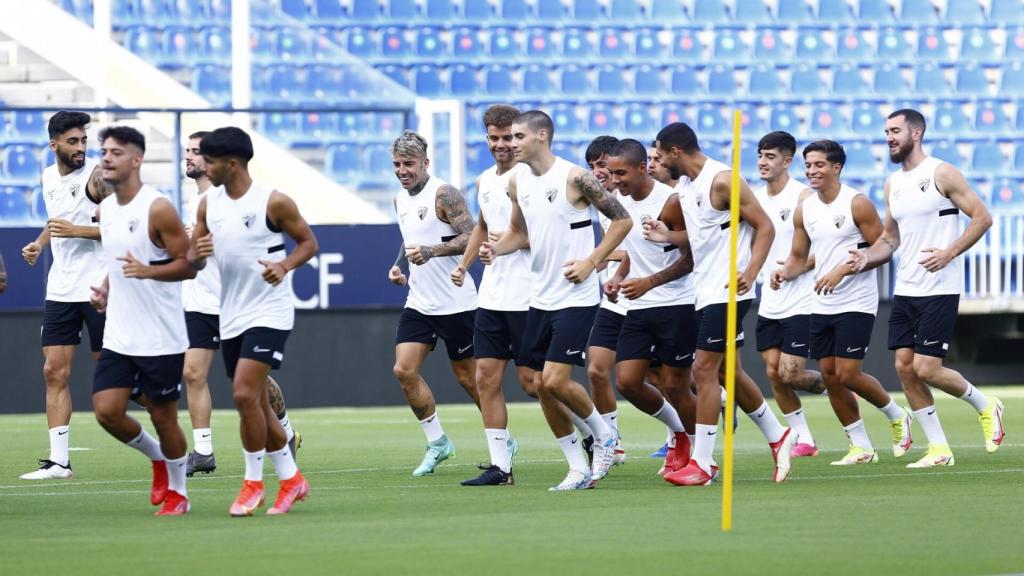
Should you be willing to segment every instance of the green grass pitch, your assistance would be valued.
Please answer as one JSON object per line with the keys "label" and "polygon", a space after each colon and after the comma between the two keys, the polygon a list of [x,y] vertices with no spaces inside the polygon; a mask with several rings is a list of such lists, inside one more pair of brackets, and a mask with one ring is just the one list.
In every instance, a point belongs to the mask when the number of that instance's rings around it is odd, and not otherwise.
{"label": "green grass pitch", "polygon": [[[620,423],[628,458],[592,491],[547,493],[564,475],[566,466],[536,404],[510,406],[510,428],[521,444],[513,487],[468,488],[459,486],[488,457],[479,416],[472,406],[440,406],[441,421],[457,447],[456,459],[442,464],[433,477],[413,478],[409,474],[422,455],[424,438],[408,408],[293,410],[290,417],[304,438],[298,462],[311,483],[311,496],[283,517],[232,518],[226,512],[240,485],[243,466],[234,412],[214,412],[214,439],[219,468],[212,476],[198,476],[188,483],[193,510],[184,518],[156,518],[148,501],[149,468],[142,456],[105,435],[89,413],[76,413],[72,422],[74,480],[31,483],[17,479],[46,453],[45,418],[41,415],[0,416],[0,574],[13,575],[53,572],[68,574],[560,574],[1005,574],[1024,570],[1024,388],[987,388],[1005,400],[1007,437],[997,454],[985,453],[975,414],[966,404],[937,394],[937,405],[957,460],[954,468],[907,470],[904,465],[922,455],[926,444],[921,428],[915,424],[913,452],[898,461],[892,457],[889,429],[883,416],[862,402],[862,411],[881,463],[839,469],[828,464],[846,452],[846,440],[824,397],[805,398],[805,408],[822,455],[796,460],[789,482],[772,484],[770,454],[755,426],[742,416],[737,436],[734,531],[720,532],[722,487],[673,488],[655,475],[660,463],[646,456],[664,440],[662,426],[620,402]],[[267,463],[271,499],[277,484]],[[187,412],[180,417],[189,437]]]}

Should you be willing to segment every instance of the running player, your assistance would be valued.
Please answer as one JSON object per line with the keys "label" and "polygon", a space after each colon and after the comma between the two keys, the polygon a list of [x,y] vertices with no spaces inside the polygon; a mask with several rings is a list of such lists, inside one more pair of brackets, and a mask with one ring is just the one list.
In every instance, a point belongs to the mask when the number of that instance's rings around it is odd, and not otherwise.
{"label": "running player", "polygon": [[[617,143],[608,154],[608,168],[614,185],[621,197],[620,201],[631,217],[633,225],[621,246],[622,263],[605,287],[606,294],[614,298],[625,299],[630,303],[617,342],[616,380],[619,392],[640,410],[658,419],[674,433],[661,474],[663,476],[688,465],[696,415],[696,397],[689,387],[696,335],[693,282],[690,273],[693,268],[692,256],[686,243],[681,246],[644,240],[643,223],[656,218],[672,230],[684,230],[685,226],[678,196],[673,189],[649,177],[644,146],[636,140],[626,139]],[[651,362],[652,353],[660,362],[660,389],[643,381]]]}
{"label": "running player", "polygon": [[783,267],[772,273],[772,288],[779,289],[781,284],[804,274],[808,256],[815,258],[814,293],[811,308],[809,356],[818,361],[833,409],[851,441],[850,451],[832,465],[851,465],[877,462],[878,458],[867,435],[854,392],[879,409],[891,423],[894,457],[902,457],[911,446],[910,413],[895,403],[877,380],[862,371],[862,364],[870,343],[871,333],[878,304],[877,280],[874,272],[855,273],[847,261],[848,251],[867,247],[881,236],[882,226],[875,207],[865,195],[841,182],[841,172],[847,158],[842,145],[830,140],[814,141],[803,149],[807,180],[815,192],[799,203],[793,217],[794,233],[791,252]]}
{"label": "running player", "polygon": [[[179,281],[196,276],[187,260],[188,238],[174,205],[157,190],[141,183],[140,170],[146,149],[143,135],[131,127],[113,126],[99,131],[103,155],[101,176],[113,189],[113,194],[102,201],[99,210],[103,248],[108,264],[107,278],[93,288],[92,302],[98,311],[106,313],[108,321],[93,383],[93,406],[97,420],[108,433],[151,459],[153,474],[151,504],[164,504],[156,515],[181,515],[189,512],[185,473],[187,442],[176,418],[187,339]],[[146,396],[146,406],[160,442],[148,434],[126,410],[134,388]]]}
{"label": "running player", "polygon": [[101,260],[100,233],[95,221],[97,205],[111,193],[102,179],[98,161],[86,156],[87,140],[86,128],[92,119],[87,113],[59,111],[49,119],[50,148],[55,152],[55,163],[44,170],[41,183],[48,218],[46,226],[36,239],[22,249],[23,259],[34,266],[43,249],[49,244],[53,255],[53,262],[48,273],[41,341],[45,361],[43,369],[50,451],[37,470],[21,475],[24,480],[72,478],[69,456],[69,425],[72,412],[71,396],[68,386],[73,355],[81,340],[83,321],[88,332],[94,362],[98,359],[102,344],[105,318],[90,305],[90,287],[101,283],[107,270]]}
{"label": "running player", "polygon": [[[999,399],[982,393],[959,373],[942,365],[954,330],[963,278],[963,262],[960,256],[980,239],[991,225],[991,215],[957,168],[924,153],[921,143],[926,129],[925,118],[916,110],[900,109],[889,115],[885,129],[892,162],[901,164],[901,168],[890,176],[885,187],[887,218],[884,233],[867,251],[853,251],[850,262],[856,272],[870,269],[887,262],[900,248],[892,313],[890,317],[888,345],[895,353],[897,371],[915,417],[924,429],[929,444],[926,455],[907,467],[922,468],[954,464],[954,458],[940,423],[929,385],[968,402],[979,414],[987,452],[995,452],[1005,436],[1002,420],[1003,406]],[[962,210],[970,219],[968,226],[959,234],[958,214]]]}
{"label": "running player", "polygon": [[[688,465],[664,477],[676,485],[708,485],[719,472],[713,458],[721,400],[719,373],[725,357],[726,313],[729,291],[729,243],[731,172],[729,167],[704,155],[692,129],[684,123],[673,123],[663,128],[656,139],[660,161],[675,179],[685,178],[677,185],[686,226],[686,231],[668,231],[664,223],[654,220],[645,223],[648,239],[681,245],[680,236],[688,238],[695,264],[696,309],[698,314],[697,349],[692,369],[698,392],[697,423],[692,457]],[[738,244],[736,346],[743,344],[742,320],[754,295],[754,282],[766,258],[774,237],[773,225],[746,184],[741,178],[739,211],[741,219]],[[781,426],[755,383],[743,370],[739,353],[736,358],[736,399],[738,404],[764,434],[775,462],[773,481],[784,482],[790,470],[790,452],[797,436],[788,428]]]}
{"label": "running player", "polygon": [[[406,130],[393,144],[392,151],[395,174],[402,188],[394,202],[403,239],[403,246],[396,262],[389,272],[389,280],[398,285],[409,285],[408,297],[398,324],[396,339],[394,373],[427,438],[426,454],[413,472],[414,477],[433,473],[437,465],[451,456],[456,449],[443,430],[431,389],[421,375],[422,364],[440,337],[444,341],[456,380],[475,402],[480,405],[475,377],[474,340],[475,283],[470,278],[459,287],[451,282],[450,271],[458,265],[474,227],[474,222],[458,189],[430,174],[426,140],[414,131]],[[412,264],[408,279],[401,269],[407,262]]]}
{"label": "running player", "polygon": [[[811,274],[803,273],[777,290],[766,289],[770,283],[770,274],[765,274],[757,320],[757,348],[763,358],[776,402],[788,424],[798,435],[792,453],[794,457],[817,456],[818,450],[806,420],[797,389],[818,394],[826,391],[819,372],[806,370],[810,328],[810,295],[813,282]],[[754,190],[754,194],[772,221],[776,234],[767,258],[771,265],[781,264],[789,257],[793,236],[793,217],[798,203],[814,192],[790,176],[789,171],[796,149],[796,139],[788,133],[779,131],[764,135],[758,145],[758,170],[765,185]]]}
{"label": "running player", "polygon": [[[215,255],[221,278],[219,327],[225,368],[232,381],[233,397],[240,416],[241,437],[245,463],[243,486],[228,512],[233,516],[248,516],[264,502],[263,459],[269,457],[280,480],[280,488],[274,504],[266,513],[273,515],[287,513],[295,502],[306,497],[310,486],[297,467],[284,430],[270,404],[267,383],[270,370],[283,362],[285,342],[294,324],[294,305],[289,285],[284,281],[288,272],[308,261],[318,250],[317,240],[291,198],[280,192],[253,182],[248,170],[253,151],[251,137],[238,127],[217,128],[201,139],[200,149],[212,187],[199,202],[189,259],[198,270],[206,267],[208,257]],[[290,255],[285,252],[284,234],[297,243]]]}
{"label": "running player", "polygon": [[[599,181],[587,171],[553,154],[551,148],[554,127],[550,117],[542,111],[533,110],[521,114],[513,124],[513,152],[517,160],[527,166],[509,179],[509,195],[513,204],[509,229],[496,243],[484,242],[480,250],[481,260],[486,264],[530,245],[533,289],[523,340],[525,364],[538,371],[540,402],[546,418],[569,463],[569,472],[563,481],[550,489],[556,491],[590,488],[609,471],[614,457],[615,434],[602,417],[581,385],[571,380],[572,365],[583,366],[587,338],[599,301],[597,277],[593,273],[625,236],[631,224],[629,217],[617,200],[603,189]],[[568,410],[584,420],[595,435],[593,463],[590,467],[568,416]],[[607,233],[596,248],[590,213],[591,205],[613,221]]]}
{"label": "running player", "polygon": [[[512,464],[517,445],[508,430],[508,413],[501,385],[509,359],[515,360],[520,384],[529,395],[536,397],[533,370],[522,364],[520,357],[523,331],[530,299],[529,250],[521,250],[485,269],[480,285],[474,328],[474,355],[476,359],[476,381],[491,463],[478,477],[461,482],[463,486],[513,485]],[[451,273],[452,282],[460,288],[465,282],[466,272],[478,256],[480,245],[486,240],[498,240],[508,226],[511,213],[511,203],[506,192],[508,178],[519,167],[511,151],[512,134],[511,125],[520,112],[512,106],[498,104],[488,108],[483,116],[488,148],[496,163],[477,178],[479,218],[459,264]]]}

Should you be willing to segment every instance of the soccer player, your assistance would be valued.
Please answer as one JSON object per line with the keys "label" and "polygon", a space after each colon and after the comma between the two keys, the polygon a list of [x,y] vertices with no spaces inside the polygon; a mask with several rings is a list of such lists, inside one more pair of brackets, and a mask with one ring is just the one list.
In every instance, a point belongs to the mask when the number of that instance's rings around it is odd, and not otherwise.
{"label": "soccer player", "polygon": [[[253,181],[247,168],[253,156],[252,141],[248,134],[236,127],[217,128],[202,138],[200,149],[212,187],[205,193],[199,203],[189,258],[195,268],[203,270],[209,257],[215,255],[221,278],[219,328],[225,367],[232,384],[233,398],[239,413],[245,468],[243,486],[228,512],[233,516],[248,516],[264,502],[263,459],[269,457],[280,480],[280,488],[274,504],[266,513],[273,515],[288,513],[295,502],[306,498],[310,486],[297,467],[284,430],[269,402],[267,382],[271,368],[279,368],[283,360],[286,340],[294,324],[294,304],[286,275],[316,254],[318,246],[315,236],[290,197]],[[290,254],[285,252],[284,234],[297,244]]]}
{"label": "soccer player", "polygon": [[[195,280],[184,280],[182,287],[189,347],[185,354],[183,377],[186,383],[188,407],[193,430],[193,451],[188,456],[186,475],[190,477],[196,472],[208,474],[216,470],[216,461],[213,452],[212,430],[210,426],[212,405],[208,384],[209,370],[220,343],[219,326],[220,294],[221,286],[218,266],[208,266],[197,273]],[[196,223],[199,200],[212,186],[206,174],[205,163],[200,152],[200,140],[210,132],[200,131],[190,135],[185,152],[186,176],[195,180],[196,188],[190,192],[186,205],[186,231],[191,237]],[[270,404],[285,430],[289,445],[294,456],[301,440],[300,436],[292,430],[279,385],[268,375],[267,385]]]}
{"label": "soccer player", "polygon": [[[672,123],[662,129],[657,136],[657,148],[660,160],[674,179],[686,178],[677,185],[685,222],[685,231],[669,231],[664,223],[654,220],[645,223],[648,240],[681,245],[680,236],[688,238],[694,261],[694,279],[698,328],[695,358],[692,370],[698,393],[697,421],[692,458],[686,466],[665,476],[666,481],[679,485],[708,485],[719,472],[713,458],[721,400],[719,373],[725,357],[726,309],[729,298],[729,248],[731,170],[727,165],[709,158],[701,151],[696,135],[686,123]],[[737,348],[743,344],[742,320],[754,295],[754,282],[766,258],[774,237],[773,225],[746,184],[741,178],[739,211],[741,219],[738,245],[736,342]],[[739,353],[736,357],[736,402],[759,428],[768,442],[775,464],[773,479],[777,482],[785,481],[790,469],[790,452],[796,438],[791,429],[781,426],[755,383],[743,370]]]}
{"label": "soccer player", "polygon": [[[423,136],[407,129],[393,142],[392,151],[395,174],[402,188],[394,202],[403,239],[403,246],[396,262],[389,272],[389,280],[398,285],[409,285],[408,297],[397,327],[394,373],[427,438],[426,454],[411,474],[421,476],[433,473],[437,465],[453,455],[455,447],[443,430],[432,391],[421,375],[422,364],[440,337],[444,340],[455,378],[479,407],[480,405],[475,377],[474,342],[474,313],[476,306],[476,289],[472,277],[457,287],[451,280],[450,271],[458,265],[475,225],[459,190],[428,172],[427,143]],[[411,264],[408,279],[401,269],[407,262]]]}
{"label": "soccer player", "polygon": [[[185,473],[187,442],[176,418],[184,356],[187,345],[180,281],[196,275],[187,260],[188,238],[175,207],[159,191],[140,182],[140,170],[145,151],[145,138],[134,127],[112,126],[99,131],[102,153],[102,177],[113,189],[113,194],[102,201],[99,210],[102,244],[108,266],[107,278],[93,288],[92,303],[108,320],[93,382],[93,407],[98,423],[114,437],[151,459],[153,474],[151,504],[163,504],[156,515],[181,515],[189,512]],[[134,388],[146,396],[146,406],[160,442],[153,438],[126,411]]]}
{"label": "soccer player", "polygon": [[[854,271],[863,271],[887,262],[899,248],[894,301],[889,328],[888,345],[895,353],[897,371],[915,417],[924,429],[929,444],[926,454],[909,468],[923,468],[955,464],[936,411],[929,385],[967,402],[978,412],[987,452],[998,450],[1004,436],[1001,401],[978,390],[959,373],[942,365],[953,335],[963,277],[962,254],[977,242],[991,225],[991,215],[957,168],[928,155],[922,150],[922,140],[926,129],[925,118],[916,110],[900,109],[889,115],[885,128],[892,163],[900,163],[902,168],[890,175],[885,187],[887,217],[884,231],[868,250],[852,252],[850,260]],[[959,233],[958,215],[960,210],[971,219],[966,228]]]}
{"label": "soccer player", "polygon": [[[645,147],[637,140],[627,139],[618,142],[608,153],[608,169],[623,206],[629,214],[633,224],[621,246],[623,261],[605,287],[605,292],[614,298],[625,299],[630,303],[617,342],[616,380],[619,392],[640,410],[658,419],[674,433],[661,475],[676,471],[688,463],[696,415],[696,398],[689,387],[696,340],[696,322],[694,308],[694,289],[691,275],[693,261],[687,243],[681,246],[646,241],[643,232],[643,223],[656,218],[672,230],[684,230],[685,226],[678,196],[673,189],[648,176]],[[651,362],[652,353],[661,361],[660,390],[643,380]]]}
{"label": "soccer player", "polygon": [[676,187],[678,180],[672,178],[667,169],[661,164],[656,141],[651,143],[648,149],[648,172],[650,176],[659,182],[667,185],[672,188]]}
{"label": "soccer player", "polygon": [[806,146],[803,153],[808,183],[815,192],[799,203],[793,217],[794,233],[791,252],[784,265],[772,273],[772,288],[779,289],[781,285],[805,273],[808,255],[815,258],[813,296],[811,307],[809,356],[818,361],[833,409],[851,441],[849,453],[831,465],[852,465],[878,462],[878,457],[867,435],[854,392],[879,409],[891,423],[894,457],[902,457],[912,443],[909,412],[895,403],[877,380],[862,371],[863,360],[869,347],[873,324],[878,305],[877,281],[874,272],[856,273],[847,261],[849,251],[867,247],[881,236],[882,225],[875,207],[865,195],[841,182],[841,172],[846,160],[845,150],[838,142],[821,139]]}
{"label": "soccer player", "polygon": [[[792,453],[794,457],[817,456],[818,450],[806,420],[797,389],[819,394],[825,391],[820,372],[806,370],[810,329],[810,295],[813,283],[811,274],[803,273],[776,290],[767,289],[770,284],[770,277],[762,289],[756,328],[757,347],[764,361],[768,378],[771,383],[775,400],[790,427],[796,432],[797,438]],[[755,189],[754,194],[771,220],[776,232],[768,257],[772,265],[783,263],[790,254],[793,235],[793,215],[799,202],[814,192],[800,182],[789,177],[789,171],[796,149],[796,141],[790,133],[778,131],[764,135],[758,143],[758,170],[765,185]]]}
{"label": "soccer player", "polygon": [[[605,190],[592,174],[553,154],[551,148],[554,127],[551,118],[544,112],[533,110],[522,114],[513,122],[513,152],[517,160],[528,168],[517,171],[509,181],[508,192],[513,204],[509,228],[497,242],[483,242],[480,251],[481,260],[486,264],[530,245],[533,289],[523,340],[525,363],[539,372],[539,397],[545,416],[569,463],[569,471],[564,480],[550,490],[558,491],[590,488],[608,472],[614,457],[615,434],[602,417],[581,385],[571,380],[572,365],[583,366],[587,338],[599,301],[597,276],[592,273],[621,241],[629,230],[631,221],[619,202]],[[567,412],[567,408],[586,422],[595,435],[593,463],[589,466]],[[613,221],[607,233],[596,247],[590,212],[592,206]]]}
{"label": "soccer player", "polygon": [[[528,394],[535,397],[534,371],[521,363],[522,336],[530,300],[529,251],[524,249],[512,254],[491,266],[486,267],[480,285],[474,327],[474,356],[476,360],[476,382],[491,464],[477,477],[461,482],[463,486],[513,485],[512,464],[517,445],[508,430],[508,413],[501,386],[504,373],[510,359],[516,360],[519,383]],[[508,226],[511,215],[511,202],[506,192],[509,177],[519,167],[512,153],[512,123],[520,112],[514,107],[500,104],[489,107],[483,115],[487,145],[495,163],[477,178],[477,195],[480,214],[458,266],[451,273],[452,283],[461,287],[465,282],[466,272],[478,256],[480,245],[486,240],[498,240]]]}
{"label": "soccer player", "polygon": [[69,425],[72,412],[71,396],[68,386],[73,355],[81,340],[83,322],[87,330],[94,361],[98,359],[103,340],[105,317],[90,306],[90,287],[101,283],[107,270],[101,259],[100,232],[95,220],[98,204],[111,193],[102,179],[98,161],[86,156],[87,140],[86,128],[92,119],[87,113],[59,111],[50,118],[48,126],[51,147],[57,160],[43,171],[41,182],[48,220],[40,235],[22,249],[22,256],[29,265],[35,265],[44,247],[50,245],[54,260],[48,273],[41,341],[45,361],[43,370],[50,446],[49,458],[40,461],[37,470],[20,475],[25,480],[72,478],[72,470],[69,458]]}

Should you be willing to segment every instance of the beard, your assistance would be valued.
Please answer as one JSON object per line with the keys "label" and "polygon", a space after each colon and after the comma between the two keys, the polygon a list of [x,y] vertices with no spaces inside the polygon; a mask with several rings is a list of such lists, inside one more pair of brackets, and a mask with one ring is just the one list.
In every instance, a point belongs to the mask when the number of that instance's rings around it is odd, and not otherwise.
{"label": "beard", "polygon": [[892,163],[897,164],[902,163],[909,155],[912,149],[912,148],[908,146],[898,145],[896,149],[894,150],[890,148],[889,156]]}
{"label": "beard", "polygon": [[205,170],[192,167],[191,169],[186,169],[185,176],[191,179],[197,179],[202,177],[206,175]]}
{"label": "beard", "polygon": [[74,154],[67,154],[56,150],[56,155],[62,164],[76,170],[82,168],[85,163],[85,155],[83,155],[79,158],[74,157]]}

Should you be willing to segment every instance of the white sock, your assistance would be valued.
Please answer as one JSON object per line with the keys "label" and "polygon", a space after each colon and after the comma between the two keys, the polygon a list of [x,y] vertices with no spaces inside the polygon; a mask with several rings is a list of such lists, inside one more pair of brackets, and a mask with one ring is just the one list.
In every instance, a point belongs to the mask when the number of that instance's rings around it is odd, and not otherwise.
{"label": "white sock", "polygon": [[160,461],[165,459],[163,455],[158,441],[150,435],[143,429],[137,437],[124,444],[141,452],[152,461]]}
{"label": "white sock", "polygon": [[933,405],[913,412],[914,417],[922,427],[930,445],[946,445],[948,442],[941,425],[935,406]]}
{"label": "white sock", "polygon": [[172,491],[176,492],[182,496],[187,497],[186,479],[186,467],[187,455],[173,460],[169,459],[165,460],[168,474],[168,489]]}
{"label": "white sock", "polygon": [[966,382],[967,389],[964,395],[959,398],[973,406],[976,411],[980,412],[988,408],[989,404],[989,399],[979,390],[973,386],[970,382]]}
{"label": "white sock", "polygon": [[677,412],[674,408],[667,400],[663,400],[663,405],[652,416],[665,424],[668,428],[670,432],[669,441],[670,446],[674,444],[674,432],[685,432],[683,425]]}
{"label": "white sock", "polygon": [[902,419],[904,416],[904,410],[898,405],[893,400],[887,405],[879,409],[890,421]]}
{"label": "white sock", "polygon": [[271,461],[280,480],[287,480],[295,476],[298,471],[294,458],[287,443],[283,448],[277,451],[271,452],[267,452],[267,455]]}
{"label": "white sock", "polygon": [[266,454],[266,450],[262,449],[256,452],[248,452],[243,449],[245,465],[245,470],[244,479],[250,481],[259,482],[263,482],[263,461]]}
{"label": "white sock", "polygon": [[589,473],[590,467],[587,462],[585,454],[582,448],[581,442],[575,433],[558,439],[558,443],[562,449],[571,470],[573,470],[584,473]]}
{"label": "white sock", "polygon": [[614,434],[612,430],[598,412],[595,407],[592,412],[585,420],[586,423],[590,428],[594,434],[596,440],[599,438],[608,438]]}
{"label": "white sock", "polygon": [[695,439],[693,443],[692,459],[706,472],[710,475],[712,466],[714,465],[713,453],[715,446],[717,431],[717,426],[713,425],[696,424],[696,430]]}
{"label": "white sock", "polygon": [[785,433],[786,429],[781,425],[773,412],[765,401],[759,408],[747,415],[759,428],[769,443],[774,443],[779,441]]}
{"label": "white sock", "polygon": [[873,447],[867,434],[864,425],[863,420],[859,420],[849,426],[845,426],[844,429],[853,446],[859,447],[870,452],[874,452]]}
{"label": "white sock", "polygon": [[813,446],[815,443],[808,426],[804,412],[802,408],[788,414],[784,414],[784,417],[790,427],[796,432],[798,442],[808,444]]}
{"label": "white sock", "polygon": [[580,434],[584,439],[593,436],[593,432],[584,419],[579,417],[574,413],[570,411],[570,417],[574,426],[579,430]]}
{"label": "white sock", "polygon": [[606,413],[600,415],[605,422],[613,431],[616,439],[620,438],[618,427],[617,410]]}
{"label": "white sock", "polygon": [[424,420],[420,421],[421,426],[426,436],[428,443],[434,442],[442,438],[445,434],[441,425],[437,412],[435,410],[435,413]]}
{"label": "white sock", "polygon": [[67,468],[69,462],[69,426],[59,426],[49,429],[50,453],[49,460]]}
{"label": "white sock", "polygon": [[666,427],[667,431],[667,434],[665,443],[671,446],[674,441],[675,435],[674,437],[674,432],[670,427]]}
{"label": "white sock", "polygon": [[278,419],[286,434],[286,442],[290,442],[295,434],[290,423],[290,420],[286,411],[282,416],[278,418]]}
{"label": "white sock", "polygon": [[503,472],[507,473],[511,471],[511,456],[508,445],[509,433],[507,429],[485,429],[485,433],[488,445],[491,462],[491,464],[498,466]]}
{"label": "white sock", "polygon": [[212,442],[212,432],[210,428],[204,428],[200,429],[194,429],[193,434],[194,452],[203,455],[209,455],[213,453]]}

